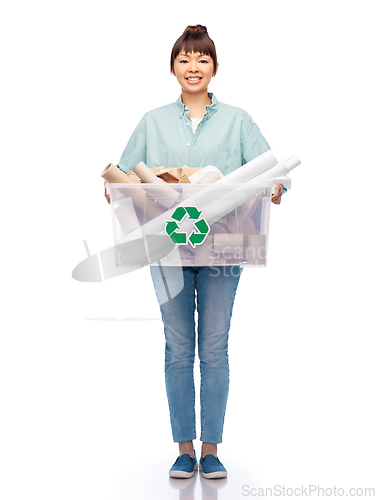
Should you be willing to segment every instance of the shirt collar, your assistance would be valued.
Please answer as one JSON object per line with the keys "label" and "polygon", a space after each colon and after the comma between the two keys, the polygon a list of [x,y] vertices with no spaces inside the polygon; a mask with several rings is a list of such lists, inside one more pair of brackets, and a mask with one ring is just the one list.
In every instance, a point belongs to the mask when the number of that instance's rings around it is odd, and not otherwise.
{"label": "shirt collar", "polygon": [[[208,92],[208,95],[212,102],[212,104],[208,106],[205,107],[207,111],[205,112],[209,114],[209,116],[217,112],[218,108],[218,101],[214,94]],[[180,118],[186,113],[188,113],[189,115],[190,110],[189,106],[186,105],[182,103],[182,95],[180,95],[175,104]]]}

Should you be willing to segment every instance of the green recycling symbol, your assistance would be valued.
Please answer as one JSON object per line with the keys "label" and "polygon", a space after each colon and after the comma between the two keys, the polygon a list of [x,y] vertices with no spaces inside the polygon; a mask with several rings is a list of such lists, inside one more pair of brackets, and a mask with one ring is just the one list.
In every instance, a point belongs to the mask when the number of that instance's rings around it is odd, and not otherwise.
{"label": "green recycling symbol", "polygon": [[[166,222],[165,231],[172,241],[178,245],[182,245],[187,244],[187,238],[194,249],[198,245],[202,244],[208,235],[210,228],[207,222],[204,218],[200,218],[201,212],[195,207],[186,207],[178,206],[171,216],[171,220]],[[185,217],[188,216],[188,220],[198,220],[193,224],[199,232],[192,231],[188,238],[186,232],[180,232],[180,228],[178,222],[182,222]]]}

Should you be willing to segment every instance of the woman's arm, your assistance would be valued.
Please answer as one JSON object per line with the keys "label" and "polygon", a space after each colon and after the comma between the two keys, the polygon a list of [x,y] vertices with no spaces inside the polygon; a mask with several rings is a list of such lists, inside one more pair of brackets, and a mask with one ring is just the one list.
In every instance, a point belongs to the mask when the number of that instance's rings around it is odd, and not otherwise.
{"label": "woman's arm", "polygon": [[[145,162],[146,160],[146,150],[145,127],[145,117],[143,117],[137,126],[129,140],[124,150],[119,162],[116,166],[125,173],[131,172],[136,164],[142,161]],[[104,194],[107,201],[110,205],[110,197],[106,190],[106,186],[107,182],[105,180],[104,185]]]}
{"label": "woman's arm", "polygon": [[[249,115],[247,120],[245,120],[245,130],[243,142],[243,161],[246,163],[250,161],[259,155],[265,152],[271,148],[255,123]],[[282,184],[278,183],[275,188],[275,190],[271,198],[272,203],[276,204],[280,204],[281,202],[282,195],[287,191]]]}
{"label": "woman's arm", "polygon": [[134,166],[141,162],[146,163],[146,136],[145,115],[139,123],[134,131],[127,144],[117,165],[123,172],[128,173],[133,171]]}

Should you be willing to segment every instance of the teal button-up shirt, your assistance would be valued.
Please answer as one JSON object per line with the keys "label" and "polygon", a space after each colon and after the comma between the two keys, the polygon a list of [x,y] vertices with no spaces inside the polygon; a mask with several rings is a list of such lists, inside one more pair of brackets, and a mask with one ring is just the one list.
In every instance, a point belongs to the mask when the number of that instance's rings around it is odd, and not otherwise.
{"label": "teal button-up shirt", "polygon": [[270,149],[270,147],[257,126],[247,112],[239,108],[218,102],[215,96],[209,92],[212,104],[205,107],[205,114],[194,135],[192,129],[192,122],[189,116],[190,110],[189,106],[183,104],[180,96],[176,102],[160,107],[145,114],[134,131],[125,149],[117,166],[126,173],[132,171],[135,165],[141,161],[151,168],[162,165],[166,168],[180,167],[184,165],[191,167],[204,167],[208,165],[215,165],[225,176],[229,173]]}

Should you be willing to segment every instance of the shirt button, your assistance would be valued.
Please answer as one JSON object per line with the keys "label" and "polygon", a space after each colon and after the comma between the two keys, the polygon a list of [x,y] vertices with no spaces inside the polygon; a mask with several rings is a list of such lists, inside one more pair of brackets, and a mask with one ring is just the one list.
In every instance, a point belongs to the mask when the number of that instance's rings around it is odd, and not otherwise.
{"label": "shirt button", "polygon": [[187,123],[187,126],[189,126],[189,123]]}
{"label": "shirt button", "polygon": [[191,145],[191,143],[188,143],[187,146],[190,147]]}
{"label": "shirt button", "polygon": [[188,110],[188,106],[185,106],[185,110]]}

